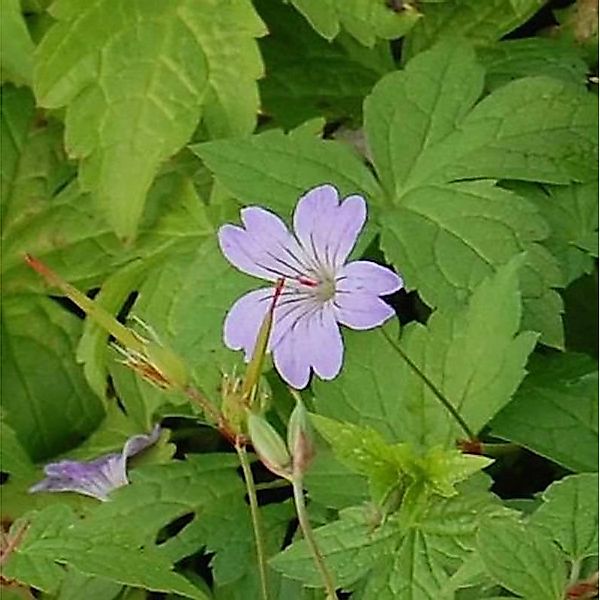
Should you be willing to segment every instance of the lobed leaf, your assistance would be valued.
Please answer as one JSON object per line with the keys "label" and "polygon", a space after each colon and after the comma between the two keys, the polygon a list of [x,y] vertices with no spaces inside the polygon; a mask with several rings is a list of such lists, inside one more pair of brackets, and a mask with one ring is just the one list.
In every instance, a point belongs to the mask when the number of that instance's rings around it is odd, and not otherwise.
{"label": "lobed leaf", "polygon": [[10,81],[19,85],[30,83],[33,69],[32,55],[34,50],[34,45],[32,41],[23,16],[19,0],[2,0],[1,4],[2,16],[0,23],[0,79],[2,83]]}
{"label": "lobed leaf", "polygon": [[566,566],[559,549],[546,537],[533,527],[527,527],[513,520],[505,519],[491,519],[483,524],[477,536],[478,546],[487,572],[504,587],[521,597],[531,600],[563,600],[567,580]]}
{"label": "lobed leaf", "polygon": [[580,561],[589,556],[597,556],[598,552],[598,473],[593,473],[568,476],[563,479],[553,483],[542,494],[543,504],[536,510],[531,519],[531,523],[539,526],[554,540],[558,543],[566,554],[574,561]]}
{"label": "lobed leaf", "polygon": [[388,5],[383,2],[372,2],[368,0],[326,0],[322,1],[308,0],[292,0],[292,3],[318,33],[329,40],[333,39],[339,32],[341,26],[365,46],[372,46],[377,38],[392,39],[401,37],[414,26],[420,15],[412,6],[403,7],[403,10],[395,10],[393,6]]}
{"label": "lobed leaf", "polygon": [[488,44],[499,39],[526,21],[544,4],[545,0],[490,0],[483,5],[477,0],[449,0],[445,2],[432,2],[424,3],[421,9],[424,17],[407,37],[405,53],[408,57],[413,56],[426,49],[445,34],[465,36],[476,44]]}
{"label": "lobed leaf", "polygon": [[554,356],[533,356],[528,367],[531,371],[517,392],[513,401],[497,415],[491,423],[491,429],[494,435],[518,443],[575,471],[596,471],[598,462],[598,383],[597,362],[588,356],[568,353]]}
{"label": "lobed leaf", "polygon": [[209,168],[226,187],[245,204],[260,204],[276,211],[283,216],[289,216],[298,198],[310,188],[326,182],[336,185],[342,194],[361,193],[368,197],[377,196],[377,185],[372,175],[359,158],[345,146],[336,142],[313,139],[305,136],[285,136],[281,131],[270,131],[241,140],[222,140],[191,146],[192,150],[203,159]]}
{"label": "lobed leaf", "polygon": [[[521,312],[517,278],[518,261],[513,260],[477,287],[466,306],[436,311],[430,318],[427,327],[414,322],[404,329],[399,340],[400,348],[422,374],[418,376],[394,349],[381,332],[344,332],[346,344],[346,359],[343,373],[331,383],[314,382],[314,390],[319,413],[363,425],[371,425],[391,441],[403,441],[425,449],[436,445],[451,446],[465,434],[423,380],[424,375],[460,414],[475,434],[508,402],[525,374],[524,365],[537,337],[531,332],[518,333]],[[386,336],[395,338],[395,328],[391,325],[386,328]]]}
{"label": "lobed leaf", "polygon": [[246,0],[238,0],[227,7],[211,0],[173,0],[157,3],[119,1],[117,5],[107,1],[92,3],[80,0],[61,0],[53,5],[52,11],[56,21],[36,51],[35,89],[39,104],[49,108],[66,106],[66,144],[69,154],[81,160],[79,176],[83,190],[90,191],[116,233],[122,238],[131,239],[135,236],[147,193],[161,163],[184,145],[196,127],[204,104],[206,126],[214,135],[248,132],[253,128],[257,102],[254,79],[261,74],[261,62],[252,38],[263,33],[262,25]]}
{"label": "lobed leaf", "polygon": [[260,41],[260,48],[265,61],[267,77],[259,83],[263,111],[274,119],[277,124],[287,129],[294,127],[317,115],[323,115],[331,122],[339,119],[356,123],[361,123],[362,99],[381,76],[394,68],[389,44],[377,44],[372,48],[366,48],[346,34],[339,35],[332,43],[319,37],[293,8],[274,2],[264,1],[257,3],[257,8],[269,29],[269,35]]}

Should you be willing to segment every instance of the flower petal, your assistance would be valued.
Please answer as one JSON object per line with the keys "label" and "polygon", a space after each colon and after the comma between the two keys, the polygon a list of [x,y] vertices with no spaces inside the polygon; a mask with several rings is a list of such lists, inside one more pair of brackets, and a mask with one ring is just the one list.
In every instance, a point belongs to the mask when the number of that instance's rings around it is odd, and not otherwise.
{"label": "flower petal", "polygon": [[338,322],[353,329],[360,330],[370,329],[381,325],[395,314],[393,309],[377,296],[370,293],[358,292],[351,293],[340,293],[336,294],[335,305],[336,303],[335,315]]}
{"label": "flower petal", "polygon": [[294,230],[305,251],[320,264],[326,266],[332,271],[342,265],[355,244],[358,235],[364,225],[366,218],[366,205],[364,199],[357,195],[349,196],[340,204],[337,189],[330,185],[323,185],[312,189],[299,200],[294,215]]}
{"label": "flower petal", "polygon": [[[325,306],[306,311],[291,324],[287,321],[287,329],[281,334],[277,343],[273,347],[273,357],[275,366],[284,380],[297,389],[302,389],[308,384],[311,367],[322,379],[332,379],[338,374],[341,368],[343,356],[343,345],[341,335],[333,311],[330,307]],[[286,327],[285,323],[282,325],[280,320],[280,327]]]}
{"label": "flower petal", "polygon": [[160,437],[161,431],[161,427],[157,423],[150,434],[141,434],[132,436],[126,441],[122,453],[122,457],[125,461],[129,458],[141,452],[148,447],[156,443]]}
{"label": "flower petal", "polygon": [[218,232],[219,244],[224,255],[238,269],[248,274],[270,281],[274,281],[280,277],[295,278],[308,275],[309,268],[305,254],[280,218],[268,211],[259,207],[249,207],[241,211],[242,220],[244,228],[228,224],[221,227]]}
{"label": "flower petal", "polygon": [[65,460],[48,464],[44,470],[46,478],[31,487],[28,492],[34,493],[43,491],[56,492],[70,491],[93,497],[105,502],[110,492],[129,483],[126,472],[126,463],[128,458],[140,452],[157,441],[160,436],[161,428],[157,425],[151,433],[133,436],[127,440],[121,454],[111,453],[91,461],[81,461]]}
{"label": "flower petal", "polygon": [[273,351],[273,361],[276,369],[284,381],[296,389],[302,389],[307,386],[310,376],[310,366],[307,355],[303,348],[303,341],[302,336],[299,337],[290,331],[287,335],[283,337]]}
{"label": "flower petal", "polygon": [[339,272],[337,279],[336,288],[339,292],[346,293],[362,292],[374,295],[387,295],[399,290],[403,285],[403,280],[395,273],[391,270],[375,263],[368,261],[354,261],[343,266]]}
{"label": "flower petal", "polygon": [[260,327],[269,308],[274,292],[274,288],[263,288],[247,293],[236,301],[227,314],[224,325],[224,341],[226,346],[234,350],[244,349],[245,354],[245,360],[249,361],[255,346]]}
{"label": "flower petal", "polygon": [[108,500],[108,494],[114,489],[127,484],[128,480],[121,477],[124,472],[122,457],[118,454],[112,453],[92,461],[84,462],[65,460],[47,465],[44,470],[47,477],[43,480],[28,489],[30,493],[46,491],[53,492],[74,492],[93,497],[103,501]]}

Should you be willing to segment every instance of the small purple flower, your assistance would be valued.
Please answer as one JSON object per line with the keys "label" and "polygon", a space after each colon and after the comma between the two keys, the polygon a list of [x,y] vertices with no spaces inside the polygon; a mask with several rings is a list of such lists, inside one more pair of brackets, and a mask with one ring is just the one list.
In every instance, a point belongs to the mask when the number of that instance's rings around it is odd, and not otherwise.
{"label": "small purple flower", "polygon": [[[394,310],[379,297],[401,289],[403,280],[392,271],[370,261],[346,261],[366,220],[366,202],[360,195],[350,195],[341,202],[336,188],[330,185],[321,185],[310,190],[298,201],[293,218],[294,235],[290,233],[281,219],[271,212],[259,207],[248,207],[241,211],[242,227],[226,224],[219,229],[219,245],[227,259],[241,271],[274,283],[281,278],[285,278],[285,285],[274,312],[274,323],[269,344],[276,368],[284,380],[299,390],[308,384],[311,368],[321,379],[332,379],[340,372],[343,356],[343,343],[338,324],[360,330],[377,327],[394,315]],[[252,291],[238,299],[227,315],[224,326],[225,345],[235,350],[244,349],[247,362],[251,357],[260,327],[274,293],[275,286]]]}
{"label": "small purple flower", "polygon": [[153,444],[159,439],[161,429],[157,424],[150,434],[137,435],[129,438],[126,442],[121,453],[111,453],[91,461],[81,461],[65,460],[47,465],[44,470],[47,477],[30,488],[28,492],[33,493],[46,491],[51,492],[75,492],[96,498],[102,501],[106,501],[110,492],[129,483],[126,470],[127,460]]}

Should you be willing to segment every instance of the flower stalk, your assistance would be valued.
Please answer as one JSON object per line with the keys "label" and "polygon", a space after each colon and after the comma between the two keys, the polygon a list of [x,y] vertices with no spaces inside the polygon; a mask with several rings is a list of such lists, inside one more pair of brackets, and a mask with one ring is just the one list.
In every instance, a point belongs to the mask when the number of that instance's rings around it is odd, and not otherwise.
{"label": "flower stalk", "polygon": [[336,600],[337,596],[336,594],[334,581],[316,541],[312,527],[309,519],[305,501],[303,485],[303,478],[300,476],[295,476],[292,481],[295,506],[301,530],[313,556],[317,568],[321,575],[325,587],[327,600]]}
{"label": "flower stalk", "polygon": [[249,500],[254,535],[261,590],[261,596],[263,600],[268,600],[269,596],[266,556],[262,523],[257,496],[256,487],[247,454],[246,445],[238,440],[235,444],[235,449],[239,459],[242,469]]}

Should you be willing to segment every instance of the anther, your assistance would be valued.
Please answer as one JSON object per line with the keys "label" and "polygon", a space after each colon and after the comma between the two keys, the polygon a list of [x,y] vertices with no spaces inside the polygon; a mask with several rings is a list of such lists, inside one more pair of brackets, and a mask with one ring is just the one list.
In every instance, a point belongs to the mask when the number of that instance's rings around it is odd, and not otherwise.
{"label": "anther", "polygon": [[297,280],[300,284],[305,285],[311,287],[316,287],[320,284],[317,282],[313,280],[302,276],[297,276]]}

